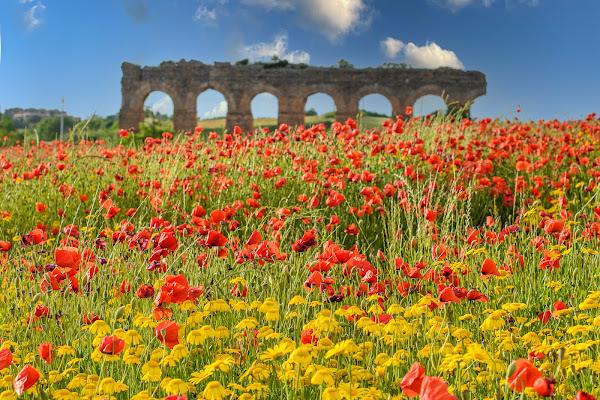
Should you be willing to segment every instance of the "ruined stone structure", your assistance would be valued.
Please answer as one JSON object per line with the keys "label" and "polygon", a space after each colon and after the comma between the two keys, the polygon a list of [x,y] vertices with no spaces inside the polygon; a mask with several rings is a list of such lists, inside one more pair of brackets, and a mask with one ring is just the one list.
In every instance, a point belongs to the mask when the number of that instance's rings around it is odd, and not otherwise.
{"label": "ruined stone structure", "polygon": [[337,108],[336,119],[340,121],[357,117],[359,100],[364,96],[373,93],[378,93],[386,97],[391,103],[394,115],[404,114],[407,106],[412,106],[419,97],[430,94],[442,96],[449,108],[461,108],[486,92],[485,74],[475,71],[466,71],[442,68],[437,70],[381,68],[351,69],[288,66],[279,68],[266,68],[262,64],[232,65],[228,63],[216,63],[212,66],[196,61],[183,61],[177,62],[165,62],[157,67],[144,67],[124,62],[122,66],[122,107],[120,113],[120,128],[137,127],[144,118],[144,101],[152,91],[163,91],[170,96],[174,104],[174,130],[192,130],[197,124],[196,104],[198,95],[210,88],[222,92],[228,104],[226,128],[231,131],[236,124],[244,130],[252,130],[253,118],[251,112],[251,101],[258,93],[269,92],[277,97],[279,106],[278,122],[292,126],[304,123],[306,97],[316,93],[325,93],[332,97]]}

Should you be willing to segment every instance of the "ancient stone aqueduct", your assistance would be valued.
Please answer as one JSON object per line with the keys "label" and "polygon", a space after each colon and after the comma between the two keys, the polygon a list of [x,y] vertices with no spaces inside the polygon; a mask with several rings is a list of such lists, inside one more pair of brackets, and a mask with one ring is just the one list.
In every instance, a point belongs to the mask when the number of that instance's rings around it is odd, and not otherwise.
{"label": "ancient stone aqueduct", "polygon": [[464,71],[444,68],[435,70],[384,68],[349,69],[314,67],[299,68],[295,66],[268,68],[261,64],[235,65],[228,63],[216,63],[212,66],[196,61],[183,61],[177,62],[165,62],[157,67],[143,67],[125,62],[122,66],[122,107],[120,113],[120,128],[136,127],[144,120],[144,101],[152,91],[162,91],[170,96],[174,104],[173,124],[175,130],[192,130],[197,124],[197,96],[208,88],[222,92],[228,104],[226,128],[230,132],[236,124],[244,130],[251,130],[253,126],[251,102],[255,95],[268,92],[278,97],[278,122],[293,125],[304,124],[306,97],[316,93],[325,93],[332,97],[337,108],[336,119],[343,122],[349,117],[357,118],[359,101],[363,96],[373,93],[378,93],[386,97],[391,103],[394,115],[404,114],[407,106],[412,106],[419,97],[430,94],[442,96],[449,108],[460,108],[487,92],[485,75],[476,71]]}

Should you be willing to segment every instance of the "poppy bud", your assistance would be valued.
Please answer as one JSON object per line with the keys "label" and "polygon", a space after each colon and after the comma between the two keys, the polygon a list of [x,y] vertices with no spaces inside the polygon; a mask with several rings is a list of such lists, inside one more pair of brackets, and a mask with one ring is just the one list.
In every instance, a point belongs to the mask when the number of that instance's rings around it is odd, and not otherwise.
{"label": "poppy bud", "polygon": [[125,306],[123,306],[116,310],[115,315],[115,320],[122,318],[125,312]]}

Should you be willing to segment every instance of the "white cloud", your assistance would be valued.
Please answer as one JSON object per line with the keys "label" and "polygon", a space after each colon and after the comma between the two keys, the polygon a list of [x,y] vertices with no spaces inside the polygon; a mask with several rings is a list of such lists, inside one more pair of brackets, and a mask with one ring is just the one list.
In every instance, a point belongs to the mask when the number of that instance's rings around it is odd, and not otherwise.
{"label": "white cloud", "polygon": [[154,103],[149,107],[150,111],[159,113],[165,115],[173,115],[174,107],[172,99],[166,94],[164,97]]}
{"label": "white cloud", "polygon": [[246,58],[253,62],[259,60],[269,60],[272,56],[276,56],[280,59],[289,61],[291,63],[304,63],[308,64],[310,60],[310,56],[307,52],[298,50],[287,52],[288,40],[287,34],[280,34],[275,37],[273,41],[269,43],[263,42],[250,45],[240,45],[235,51],[237,58]]}
{"label": "white cloud", "polygon": [[307,18],[312,22],[306,25],[310,29],[315,29],[319,31],[332,42],[347,34],[367,27],[371,24],[372,18],[372,10],[366,5],[365,0],[300,0],[299,11],[301,15]]}
{"label": "white cloud", "polygon": [[216,9],[209,9],[204,6],[198,6],[195,13],[194,18],[195,21],[202,22],[208,25],[213,25],[216,23],[217,15]]}
{"label": "white cloud", "polygon": [[17,3],[21,4],[25,4],[33,2],[33,0],[19,0],[19,2]]}
{"label": "white cloud", "polygon": [[252,6],[260,6],[270,10],[279,10],[296,11],[301,19],[303,25],[308,29],[317,31],[333,42],[345,35],[367,27],[371,24],[373,11],[365,2],[369,0],[241,0],[241,3]]}
{"label": "white cloud", "polygon": [[429,68],[433,69],[441,67],[449,67],[457,69],[465,69],[464,65],[458,58],[454,52],[449,50],[445,50],[441,48],[435,43],[428,43],[424,46],[420,47],[411,42],[407,44],[404,50],[405,59],[408,64],[416,68]]}
{"label": "white cloud", "polygon": [[226,116],[227,114],[228,109],[228,105],[226,101],[222,101],[210,111],[204,113],[203,115],[203,119],[208,119],[221,118]]}
{"label": "white cloud", "polygon": [[420,68],[435,69],[441,67],[448,67],[458,69],[466,69],[453,51],[443,49],[437,44],[432,42],[420,47],[411,42],[406,44],[399,40],[389,37],[385,40],[380,42],[383,52],[390,58],[395,58],[402,52],[405,62],[415,68]]}
{"label": "white cloud", "polygon": [[392,59],[396,57],[405,46],[405,45],[402,41],[389,37],[384,40],[380,42],[381,47],[387,57]]}
{"label": "white cloud", "polygon": [[23,17],[23,21],[27,29],[31,30],[39,26],[42,22],[36,14],[40,13],[44,11],[46,7],[42,3],[38,1],[37,4],[32,7],[27,11],[25,13]]}

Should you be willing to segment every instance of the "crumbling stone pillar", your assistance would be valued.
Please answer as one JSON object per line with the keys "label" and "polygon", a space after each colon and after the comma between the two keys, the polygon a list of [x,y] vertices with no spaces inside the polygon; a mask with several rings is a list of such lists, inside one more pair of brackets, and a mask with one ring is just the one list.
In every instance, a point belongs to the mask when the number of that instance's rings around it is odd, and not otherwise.
{"label": "crumbling stone pillar", "polygon": [[358,117],[359,111],[359,99],[354,98],[350,97],[346,97],[338,102],[336,102],[337,109],[336,114],[336,121],[343,123],[349,118],[351,118],[356,121]]}
{"label": "crumbling stone pillar", "polygon": [[172,99],[174,104],[173,127],[175,131],[193,131],[197,124],[197,120],[196,99],[193,93],[187,93],[185,87],[183,87],[178,89],[176,93]]}
{"label": "crumbling stone pillar", "polygon": [[304,107],[304,102],[302,97],[284,97],[279,100],[278,125],[284,123],[292,127],[304,124],[304,116],[305,112]]}

